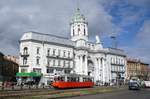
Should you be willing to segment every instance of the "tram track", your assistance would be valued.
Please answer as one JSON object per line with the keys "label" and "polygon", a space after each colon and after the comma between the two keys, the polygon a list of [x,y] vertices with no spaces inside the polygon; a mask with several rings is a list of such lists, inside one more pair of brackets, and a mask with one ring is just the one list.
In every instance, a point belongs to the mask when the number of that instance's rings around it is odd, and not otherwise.
{"label": "tram track", "polygon": [[78,88],[76,89],[40,89],[42,90],[39,89],[35,90],[37,89],[31,90],[22,90],[10,91],[0,92],[0,99],[6,97],[4,98],[9,97],[18,97],[31,96],[42,95],[46,95],[50,94],[50,95],[62,93],[69,92],[75,92],[79,90],[81,91],[82,90],[91,90],[96,88]]}

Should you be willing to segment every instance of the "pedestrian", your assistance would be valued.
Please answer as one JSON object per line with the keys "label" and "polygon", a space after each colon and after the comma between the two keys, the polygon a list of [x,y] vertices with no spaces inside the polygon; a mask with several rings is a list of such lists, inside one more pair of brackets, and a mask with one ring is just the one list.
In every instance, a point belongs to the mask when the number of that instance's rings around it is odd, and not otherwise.
{"label": "pedestrian", "polygon": [[21,82],[21,86],[20,84],[21,87],[21,91],[23,88],[23,82]]}
{"label": "pedestrian", "polygon": [[4,80],[2,83],[2,90],[4,90]]}
{"label": "pedestrian", "polygon": [[42,85],[43,89],[45,85],[43,82]]}

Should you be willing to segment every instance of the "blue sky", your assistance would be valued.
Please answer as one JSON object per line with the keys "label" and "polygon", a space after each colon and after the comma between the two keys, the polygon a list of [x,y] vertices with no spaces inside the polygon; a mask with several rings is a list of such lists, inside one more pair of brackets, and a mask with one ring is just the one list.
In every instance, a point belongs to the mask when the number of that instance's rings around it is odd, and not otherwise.
{"label": "blue sky", "polygon": [[[147,21],[149,24],[150,16],[150,1],[148,0],[131,0],[133,2],[130,2],[130,0],[118,0],[113,4],[114,5],[108,6],[106,5],[105,9],[113,18],[112,17],[112,21],[119,29],[120,27],[120,31],[118,32],[116,38],[117,36],[118,45],[119,47],[124,49],[128,55],[128,57],[134,58],[138,58],[146,62],[150,63],[149,50],[150,49],[149,40],[145,39],[150,37],[150,33],[144,33],[146,32],[150,32],[150,25],[148,24],[145,26],[144,26]],[[144,27],[149,30],[145,31],[143,30]],[[145,37],[143,38],[138,35],[142,35]],[[107,38],[105,40],[107,43]],[[108,43],[108,47],[109,45],[111,43]],[[145,46],[142,45],[145,43]]]}
{"label": "blue sky", "polygon": [[[80,0],[78,6],[79,6],[81,10],[82,14],[84,14],[88,21],[89,25],[89,32],[90,40],[95,41],[95,35],[99,35],[105,47],[110,47],[112,43],[110,37],[113,32],[117,36],[118,48],[124,49],[128,56],[134,58],[139,58],[145,62],[150,63],[150,43],[149,45],[150,37],[150,0]],[[35,31],[44,33],[49,34],[54,34],[69,37],[69,32],[70,30],[69,23],[71,19],[74,14],[77,7],[77,0],[20,0],[0,0],[0,16],[1,14],[0,23],[0,51],[7,55],[7,54],[14,55],[19,55],[19,45],[18,40],[20,39],[24,32],[31,31]]]}
{"label": "blue sky", "polygon": [[122,0],[121,2],[117,3],[111,7],[109,7],[109,11],[108,11],[113,18],[113,20],[112,20],[114,24],[115,24],[122,29],[119,33],[118,38],[119,40],[117,41],[123,42],[121,43],[127,46],[131,46],[134,45],[135,41],[134,43],[135,37],[142,26],[144,22],[144,21],[149,20],[150,16],[150,10],[147,8],[131,4],[125,0],[124,1]]}

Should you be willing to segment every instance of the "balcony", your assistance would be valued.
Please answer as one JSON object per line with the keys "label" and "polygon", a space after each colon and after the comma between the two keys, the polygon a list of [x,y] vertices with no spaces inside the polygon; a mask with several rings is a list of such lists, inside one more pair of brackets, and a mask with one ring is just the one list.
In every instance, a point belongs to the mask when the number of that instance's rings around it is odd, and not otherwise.
{"label": "balcony", "polygon": [[20,53],[20,56],[23,57],[29,57],[29,54],[27,53]]}
{"label": "balcony", "polygon": [[29,67],[29,65],[20,65],[20,67]]}
{"label": "balcony", "polygon": [[65,60],[70,60],[70,61],[74,59],[71,57],[62,57],[59,55],[48,55],[45,57],[50,58],[58,59]]}
{"label": "balcony", "polygon": [[125,71],[119,71],[111,70],[112,73],[125,73]]}

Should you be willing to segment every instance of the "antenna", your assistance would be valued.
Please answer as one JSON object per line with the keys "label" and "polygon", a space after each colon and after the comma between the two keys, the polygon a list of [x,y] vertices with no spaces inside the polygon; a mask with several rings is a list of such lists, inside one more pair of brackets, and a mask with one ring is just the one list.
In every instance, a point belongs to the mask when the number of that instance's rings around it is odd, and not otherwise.
{"label": "antenna", "polygon": [[117,48],[117,41],[116,36],[113,32],[110,37],[111,37],[112,41],[112,48]]}

